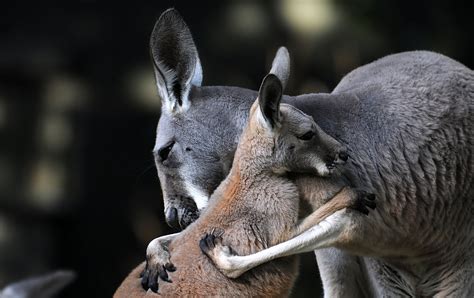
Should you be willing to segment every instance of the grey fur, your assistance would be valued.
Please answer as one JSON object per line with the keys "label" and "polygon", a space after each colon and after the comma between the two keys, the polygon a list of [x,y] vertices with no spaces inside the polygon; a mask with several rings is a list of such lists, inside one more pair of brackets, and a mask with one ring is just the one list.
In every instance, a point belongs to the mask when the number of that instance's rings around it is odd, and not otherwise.
{"label": "grey fur", "polygon": [[[316,252],[326,296],[364,295],[383,296],[474,296],[474,290],[474,216],[474,184],[474,72],[456,61],[439,54],[423,51],[416,51],[391,55],[354,70],[343,79],[331,94],[309,94],[292,97],[286,96],[284,100],[312,116],[321,128],[347,146],[352,158],[348,164],[347,178],[355,185],[376,193],[379,203],[374,215],[363,221],[353,218],[348,228],[351,237],[337,249],[327,249]],[[191,222],[184,218],[189,210],[197,216],[197,208],[184,208],[191,196],[182,185],[190,182],[209,196],[227,173],[240,135],[256,92],[234,87],[203,87],[193,86],[189,92],[190,109],[176,116],[164,110],[158,126],[156,151],[172,139],[177,140],[170,156],[172,161],[168,167],[157,161],[157,168],[164,192],[165,206],[177,208],[182,228]]]}
{"label": "grey fur", "polygon": [[173,112],[180,110],[184,110],[189,107],[188,96],[189,91],[192,85],[200,86],[202,81],[202,70],[197,51],[190,32],[184,21],[174,9],[169,9],[161,15],[154,28],[150,40],[150,48],[156,80],[159,92],[164,104]]}
{"label": "grey fur", "polygon": [[[220,265],[221,255],[215,247],[222,247],[223,243],[231,244],[233,249],[225,249],[223,257],[234,251],[245,255],[272,246],[306,232],[324,220],[328,220],[338,212],[349,207],[368,214],[368,208],[375,208],[375,203],[366,193],[333,183],[333,179],[319,178],[322,161],[329,152],[313,150],[317,146],[333,148],[335,156],[345,149],[340,143],[328,136],[324,139],[318,136],[320,129],[311,117],[290,105],[280,103],[282,95],[282,86],[278,78],[272,73],[264,77],[258,98],[250,110],[250,118],[240,138],[230,173],[212,195],[209,206],[198,220],[179,235],[175,235],[169,245],[173,263],[179,268],[175,273],[164,274],[153,270],[156,244],[151,242],[147,250],[148,260],[142,279],[142,285],[147,286],[153,291],[158,291],[163,296],[220,296],[225,295],[274,297],[285,296],[289,293],[297,272],[296,263],[273,260],[270,265],[262,266],[241,279],[231,280],[225,277],[237,278],[245,272],[228,272]],[[313,174],[313,181],[317,183],[319,188],[336,188],[338,191],[334,197],[324,197],[316,202],[328,201],[297,225],[299,198],[298,188],[287,172],[297,173],[301,171]],[[139,297],[143,290],[133,285],[137,278],[134,273],[142,266],[138,266],[122,284],[114,296]],[[201,249],[212,261],[219,265],[215,266],[203,255],[197,246],[198,241]],[[163,281],[178,280],[175,284],[158,282],[158,274]],[[271,111],[268,116],[263,116],[264,111]],[[309,132],[311,137],[300,138]],[[280,273],[275,276],[275,267]],[[206,275],[205,281],[200,277]]]}

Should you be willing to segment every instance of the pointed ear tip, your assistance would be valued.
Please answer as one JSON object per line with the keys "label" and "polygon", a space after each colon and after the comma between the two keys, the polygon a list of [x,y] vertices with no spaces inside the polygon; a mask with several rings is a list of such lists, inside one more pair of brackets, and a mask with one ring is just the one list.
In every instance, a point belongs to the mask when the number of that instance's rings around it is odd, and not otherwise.
{"label": "pointed ear tip", "polygon": [[161,14],[156,22],[154,27],[153,32],[157,32],[163,25],[163,23],[168,22],[177,22],[184,23],[184,20],[179,12],[174,8],[168,8],[168,9],[161,13]]}
{"label": "pointed ear tip", "polygon": [[289,64],[290,58],[289,52],[287,48],[283,46],[280,47],[279,47],[275,56],[276,57],[281,60],[282,59],[287,60]]}
{"label": "pointed ear tip", "polygon": [[160,40],[159,35],[165,33],[170,28],[174,28],[180,31],[184,28],[188,28],[184,20],[178,11],[174,8],[169,8],[160,14],[159,19],[155,22],[150,38],[150,45],[153,51],[154,46],[153,45]]}
{"label": "pointed ear tip", "polygon": [[283,54],[287,56],[289,56],[289,52],[287,48],[284,46],[282,46],[278,48],[277,53]]}
{"label": "pointed ear tip", "polygon": [[167,9],[160,15],[160,18],[164,16],[173,16],[177,17],[182,18],[180,14],[177,9],[173,8],[175,7],[171,7]]}

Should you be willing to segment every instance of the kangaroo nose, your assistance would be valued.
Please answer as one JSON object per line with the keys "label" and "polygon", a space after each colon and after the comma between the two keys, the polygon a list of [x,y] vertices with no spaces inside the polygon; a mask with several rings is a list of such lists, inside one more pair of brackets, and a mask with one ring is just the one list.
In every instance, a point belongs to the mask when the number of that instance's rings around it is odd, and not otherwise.
{"label": "kangaroo nose", "polygon": [[178,217],[178,212],[176,208],[172,207],[171,207],[169,208],[168,208],[165,215],[167,224],[171,227],[175,229],[179,228]]}
{"label": "kangaroo nose", "polygon": [[349,156],[345,151],[343,151],[339,153],[339,158],[344,161],[344,162],[348,160]]}

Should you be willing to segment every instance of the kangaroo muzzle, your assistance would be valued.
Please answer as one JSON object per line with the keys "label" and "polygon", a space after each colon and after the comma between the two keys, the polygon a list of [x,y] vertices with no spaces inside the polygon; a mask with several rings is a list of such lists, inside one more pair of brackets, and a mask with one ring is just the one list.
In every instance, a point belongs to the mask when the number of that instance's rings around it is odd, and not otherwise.
{"label": "kangaroo muzzle", "polygon": [[174,196],[168,200],[168,203],[165,209],[165,218],[166,222],[171,228],[176,229],[184,229],[198,218],[200,213],[193,199],[189,197]]}
{"label": "kangaroo muzzle", "polygon": [[341,149],[333,156],[328,156],[326,164],[326,167],[330,170],[334,169],[337,165],[342,165],[346,163],[350,156],[349,155],[346,149]]}

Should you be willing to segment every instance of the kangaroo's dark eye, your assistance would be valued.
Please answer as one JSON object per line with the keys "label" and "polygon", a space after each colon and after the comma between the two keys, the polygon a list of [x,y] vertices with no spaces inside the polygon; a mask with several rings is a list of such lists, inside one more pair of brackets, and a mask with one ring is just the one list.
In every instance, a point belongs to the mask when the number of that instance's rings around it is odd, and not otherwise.
{"label": "kangaroo's dark eye", "polygon": [[166,160],[168,158],[169,154],[171,151],[175,143],[174,141],[171,141],[164,146],[158,150],[158,155],[160,159],[162,162]]}
{"label": "kangaroo's dark eye", "polygon": [[299,139],[304,140],[308,140],[312,139],[315,135],[316,134],[312,131],[309,131],[304,134],[298,137]]}

